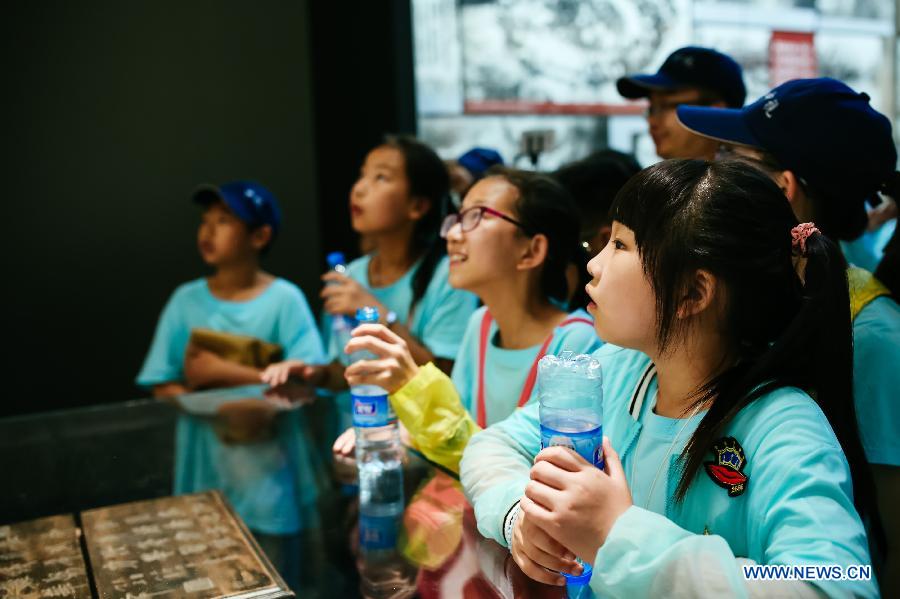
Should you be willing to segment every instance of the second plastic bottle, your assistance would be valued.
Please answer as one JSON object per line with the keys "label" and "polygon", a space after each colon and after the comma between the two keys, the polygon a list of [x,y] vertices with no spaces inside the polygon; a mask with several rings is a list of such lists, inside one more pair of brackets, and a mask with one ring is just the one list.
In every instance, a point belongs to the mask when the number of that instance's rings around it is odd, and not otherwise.
{"label": "second plastic bottle", "polygon": [[[351,387],[353,424],[356,432],[356,455],[359,477],[360,520],[359,524],[361,549],[365,552],[390,551],[396,544],[398,522],[404,508],[403,485],[403,450],[400,440],[397,419],[390,405],[387,391],[371,384]],[[379,316],[376,308],[367,307],[357,310],[358,324],[377,323]],[[375,359],[370,352],[357,352],[350,358],[354,361]]]}

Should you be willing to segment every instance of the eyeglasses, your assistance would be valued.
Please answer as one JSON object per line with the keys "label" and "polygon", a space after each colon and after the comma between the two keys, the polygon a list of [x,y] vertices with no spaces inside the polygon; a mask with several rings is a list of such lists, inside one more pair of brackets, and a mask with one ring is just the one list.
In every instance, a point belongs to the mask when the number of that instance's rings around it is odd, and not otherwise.
{"label": "eyeglasses", "polygon": [[446,239],[451,229],[459,222],[462,232],[469,232],[476,228],[481,221],[485,213],[495,216],[513,224],[520,228],[525,229],[523,224],[508,216],[498,211],[486,206],[475,206],[458,213],[453,213],[446,216],[443,221],[440,231],[440,237]]}

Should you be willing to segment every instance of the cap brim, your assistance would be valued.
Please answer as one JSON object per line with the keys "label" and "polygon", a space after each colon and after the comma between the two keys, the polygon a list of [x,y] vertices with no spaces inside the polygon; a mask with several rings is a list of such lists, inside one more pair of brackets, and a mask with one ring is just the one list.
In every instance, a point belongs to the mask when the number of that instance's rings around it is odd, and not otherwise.
{"label": "cap brim", "polygon": [[682,126],[695,134],[727,143],[755,147],[763,147],[763,144],[759,141],[746,124],[743,111],[739,109],[716,108],[682,105],[677,108],[677,117]]}
{"label": "cap brim", "polygon": [[651,91],[658,90],[670,90],[679,88],[684,86],[667,76],[659,73],[654,75],[635,75],[621,78],[617,80],[616,85],[619,92],[624,98],[633,99],[647,97]]}

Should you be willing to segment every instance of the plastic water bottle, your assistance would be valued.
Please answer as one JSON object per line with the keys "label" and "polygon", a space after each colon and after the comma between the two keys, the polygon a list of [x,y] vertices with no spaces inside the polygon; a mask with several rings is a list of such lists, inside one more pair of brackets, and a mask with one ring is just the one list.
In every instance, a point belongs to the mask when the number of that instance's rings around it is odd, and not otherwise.
{"label": "plastic water bottle", "polygon": [[[547,355],[539,361],[538,376],[541,447],[562,446],[572,449],[588,462],[602,469],[604,465],[602,449],[602,376],[599,362],[586,354],[575,355],[571,352],[563,352],[558,356]],[[579,560],[584,569],[582,575],[574,576],[564,573],[570,595],[579,595],[591,578],[592,566]]]}
{"label": "plastic water bottle", "polygon": [[[351,337],[351,331],[356,327],[356,322],[352,317],[341,314],[331,316],[331,335],[335,341],[337,347],[341,349],[339,356],[341,361],[345,366],[349,364],[351,360],[343,351],[343,349],[349,341]],[[326,259],[330,269],[341,274],[346,274],[347,269],[345,255],[341,252],[332,252],[327,255]]]}
{"label": "plastic water bottle", "polygon": [[[400,517],[404,508],[402,458],[403,453],[396,416],[389,403],[387,391],[374,385],[359,385],[351,388],[353,425],[356,433],[356,457],[359,476],[360,510],[360,545],[363,552],[389,552],[395,549]],[[378,321],[378,309],[367,307],[356,311],[359,324]],[[352,356],[354,361],[375,358],[369,351],[359,351]]]}

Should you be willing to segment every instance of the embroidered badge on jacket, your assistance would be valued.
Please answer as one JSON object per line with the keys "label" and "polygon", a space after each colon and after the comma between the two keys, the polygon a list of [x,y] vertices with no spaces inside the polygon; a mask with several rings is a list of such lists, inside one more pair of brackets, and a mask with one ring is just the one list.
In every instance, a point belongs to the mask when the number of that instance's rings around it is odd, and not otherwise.
{"label": "embroidered badge on jacket", "polygon": [[725,437],[716,441],[711,450],[716,456],[715,461],[708,461],[704,463],[707,473],[714,482],[721,487],[727,489],[729,497],[735,497],[743,494],[750,479],[742,472],[746,462],[745,453],[738,441],[732,437]]}

